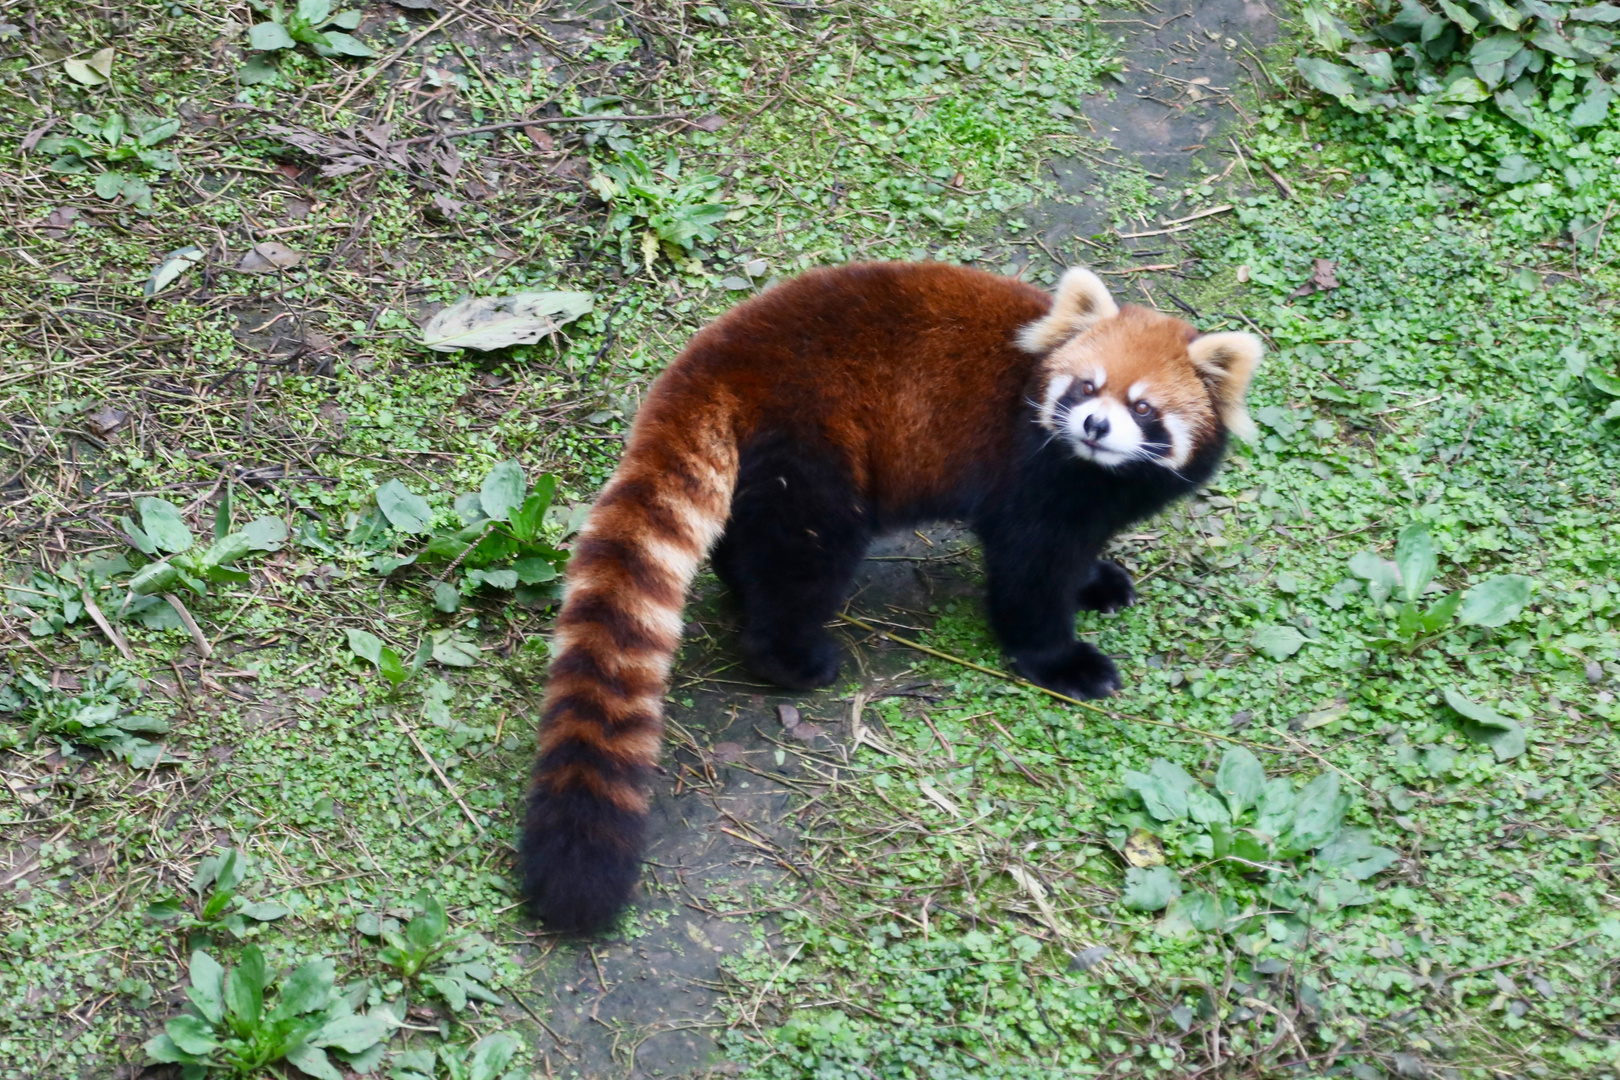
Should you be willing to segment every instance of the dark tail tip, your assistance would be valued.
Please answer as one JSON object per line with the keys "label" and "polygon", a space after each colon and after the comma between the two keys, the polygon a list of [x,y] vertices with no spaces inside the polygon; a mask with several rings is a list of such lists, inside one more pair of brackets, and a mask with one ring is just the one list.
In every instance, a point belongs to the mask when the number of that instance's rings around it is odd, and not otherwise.
{"label": "dark tail tip", "polygon": [[557,793],[538,787],[531,792],[520,841],[518,863],[522,892],[534,916],[559,932],[593,934],[610,928],[627,905],[639,877],[646,827],[645,816],[624,809],[590,791],[577,788]]}

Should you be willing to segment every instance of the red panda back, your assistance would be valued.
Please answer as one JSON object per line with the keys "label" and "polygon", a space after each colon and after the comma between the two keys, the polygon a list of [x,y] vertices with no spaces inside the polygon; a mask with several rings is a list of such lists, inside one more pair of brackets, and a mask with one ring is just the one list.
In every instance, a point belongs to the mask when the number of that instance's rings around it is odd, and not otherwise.
{"label": "red panda back", "polygon": [[559,930],[590,930],[610,924],[627,901],[639,872],[647,808],[646,784],[659,756],[665,679],[679,642],[684,596],[700,562],[725,528],[743,443],[762,431],[829,448],[877,514],[927,502],[961,486],[963,476],[1009,458],[1016,417],[1034,372],[1035,358],[1015,345],[1018,328],[1045,314],[1051,299],[1032,286],[980,272],[941,264],[860,264],[806,273],[733,309],[699,333],[655,383],[636,419],[620,465],[596,504],[573,552],[553,642],[553,660],[520,849],[523,891],[537,915]]}

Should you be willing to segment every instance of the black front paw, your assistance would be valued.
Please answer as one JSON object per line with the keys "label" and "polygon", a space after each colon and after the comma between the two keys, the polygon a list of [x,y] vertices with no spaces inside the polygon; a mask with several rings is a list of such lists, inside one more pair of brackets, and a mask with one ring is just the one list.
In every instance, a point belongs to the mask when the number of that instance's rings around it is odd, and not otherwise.
{"label": "black front paw", "polygon": [[1072,642],[1057,650],[1013,656],[1013,668],[1018,674],[1042,687],[1078,699],[1089,699],[1109,696],[1124,685],[1112,660],[1093,646],[1084,642]]}
{"label": "black front paw", "polygon": [[1102,560],[1095,563],[1091,576],[1080,590],[1079,605],[1082,609],[1110,613],[1116,612],[1135,603],[1136,594],[1130,574],[1117,562],[1112,560]]}
{"label": "black front paw", "polygon": [[771,637],[746,631],[741,640],[741,648],[748,667],[753,674],[784,688],[804,690],[821,688],[835,681],[841,666],[838,646],[831,636],[819,630],[813,632]]}

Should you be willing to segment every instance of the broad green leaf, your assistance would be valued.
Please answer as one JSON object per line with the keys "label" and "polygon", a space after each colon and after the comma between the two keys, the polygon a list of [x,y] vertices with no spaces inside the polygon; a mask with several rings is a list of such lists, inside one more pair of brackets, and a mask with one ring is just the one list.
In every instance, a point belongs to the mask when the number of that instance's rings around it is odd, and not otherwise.
{"label": "broad green leaf", "polygon": [[318,1080],[343,1080],[342,1074],[332,1065],[330,1060],[323,1050],[306,1042],[301,1042],[285,1054],[286,1061],[293,1065],[301,1072]]}
{"label": "broad green leaf", "polygon": [[1585,98],[1569,112],[1569,125],[1576,129],[1599,126],[1607,119],[1610,104],[1614,96],[1613,89],[1596,77],[1588,81]]}
{"label": "broad green leaf", "polygon": [[1252,752],[1243,747],[1234,747],[1226,751],[1216,774],[1216,788],[1225,800],[1234,819],[1249,807],[1256,804],[1264,788],[1265,780],[1261,764]]}
{"label": "broad green leaf", "polygon": [[1255,630],[1252,639],[1254,646],[1259,650],[1275,660],[1283,660],[1295,654],[1308,641],[1300,631],[1290,626],[1263,626]]}
{"label": "broad green leaf", "polygon": [[1487,580],[1471,588],[1465,593],[1456,617],[1461,624],[1491,627],[1502,626],[1516,617],[1528,603],[1531,595],[1532,579],[1521,575],[1501,575]]}
{"label": "broad green leaf", "polygon": [[476,643],[447,630],[435,632],[432,636],[432,658],[441,664],[454,667],[475,667],[480,661],[480,651]]}
{"label": "broad green leaf", "polygon": [[1471,35],[1478,29],[1479,21],[1461,5],[1450,0],[1438,0],[1438,4],[1447,17],[1460,28],[1465,35]]}
{"label": "broad green leaf", "polygon": [[98,197],[110,201],[122,193],[127,178],[125,174],[116,170],[108,170],[97,177],[95,184],[95,191]]}
{"label": "broad green leaf", "polygon": [[1487,37],[1478,39],[1469,50],[1468,57],[1472,64],[1504,62],[1517,53],[1524,43],[1517,35],[1510,33],[1497,33]]}
{"label": "broad green leaf", "polygon": [[1437,570],[1437,560],[1427,528],[1424,524],[1415,522],[1404,527],[1398,536],[1396,546],[1396,564],[1400,577],[1401,594],[1407,601],[1414,601],[1420,597]]}
{"label": "broad green leaf", "polygon": [[1486,740],[1499,762],[1506,762],[1524,753],[1528,745],[1524,729],[1515,722],[1510,728],[1490,734]]}
{"label": "broad green leaf", "polygon": [[349,646],[352,652],[375,665],[380,664],[380,655],[384,645],[380,638],[366,630],[352,628],[347,630],[347,637]]}
{"label": "broad green leaf", "polygon": [[275,59],[271,54],[260,53],[250,57],[237,73],[238,81],[244,86],[252,86],[271,81],[279,74],[279,68]]}
{"label": "broad green leaf", "polygon": [[332,998],[335,979],[335,961],[323,958],[307,962],[292,972],[281,982],[276,1006],[271,1015],[276,1021],[324,1009]]}
{"label": "broad green leaf", "polygon": [[511,590],[517,587],[519,580],[517,572],[511,568],[503,570],[472,570],[468,572],[467,577],[468,581],[474,584],[486,584],[497,589]]}
{"label": "broad green leaf", "polygon": [[1267,781],[1257,801],[1257,810],[1255,830],[1274,841],[1286,833],[1292,823],[1296,799],[1292,785],[1286,777],[1277,777]]}
{"label": "broad green leaf", "polygon": [[1300,851],[1312,850],[1332,840],[1338,833],[1350,802],[1349,797],[1341,793],[1339,777],[1336,772],[1329,771],[1316,778],[1299,791],[1296,797],[1293,823],[1287,837],[1287,846]]}
{"label": "broad green leaf", "polygon": [[271,21],[254,24],[249,30],[248,37],[250,48],[261,52],[295,48],[297,43],[281,23]]}
{"label": "broad green leaf", "polygon": [[505,1032],[498,1032],[481,1038],[474,1046],[469,1065],[470,1080],[476,1080],[480,1077],[495,1078],[501,1076],[513,1060],[521,1045],[515,1037]]}
{"label": "broad green leaf", "polygon": [[388,647],[383,647],[380,651],[377,663],[378,670],[392,686],[398,686],[408,679],[409,674],[406,670],[400,657],[394,650]]}
{"label": "broad green leaf", "polygon": [[324,43],[316,45],[316,51],[326,55],[347,56],[365,58],[376,55],[375,50],[349,34],[337,31],[328,30],[323,33]]}
{"label": "broad green leaf", "polygon": [[514,533],[520,540],[531,541],[539,536],[542,524],[556,488],[556,477],[546,473],[537,480],[532,491],[520,507],[510,518]]}
{"label": "broad green leaf", "polygon": [[206,1055],[219,1048],[220,1044],[214,1035],[211,1025],[206,1021],[198,1017],[187,1015],[180,1015],[170,1020],[165,1026],[165,1032],[180,1050],[190,1055]]}
{"label": "broad green leaf", "polygon": [[1369,595],[1375,603],[1382,604],[1393,592],[1397,583],[1395,564],[1379,558],[1375,552],[1365,551],[1357,554],[1349,560],[1349,568],[1352,574],[1368,582]]}
{"label": "broad green leaf", "polygon": [[228,849],[220,855],[220,861],[214,880],[215,888],[226,891],[233,890],[245,880],[251,866],[247,856],[235,849]]}
{"label": "broad green leaf", "polygon": [[290,909],[280,904],[272,902],[248,902],[240,905],[238,909],[239,913],[246,917],[260,922],[271,921],[282,918],[291,913]]}
{"label": "broad green leaf", "polygon": [[1147,912],[1163,910],[1170,902],[1181,894],[1181,887],[1178,876],[1167,867],[1159,866],[1149,868],[1127,867],[1125,878],[1126,886],[1122,896],[1122,906],[1128,910]]}
{"label": "broad green leaf", "polygon": [[405,932],[406,939],[416,948],[423,950],[436,946],[442,941],[448,930],[448,921],[447,914],[441,902],[435,897],[430,895],[425,898],[423,912],[408,923]]}
{"label": "broad green leaf", "polygon": [[1195,890],[1181,896],[1170,908],[1170,914],[1178,914],[1194,928],[1203,932],[1212,932],[1222,929],[1226,918],[1224,905],[1219,897],[1203,890]]}
{"label": "broad green leaf", "polygon": [[1338,837],[1317,851],[1315,857],[1318,864],[1343,871],[1350,878],[1359,881],[1368,879],[1394,863],[1399,855],[1394,851],[1371,843],[1372,833],[1364,829],[1343,830]]}
{"label": "broad green leaf", "polygon": [[436,314],[423,329],[423,345],[438,351],[453,351],[466,348],[489,350],[520,344],[532,344],[593,309],[595,296],[586,292],[527,292],[504,297],[470,297],[459,301]]}
{"label": "broad green leaf", "polygon": [[375,494],[377,505],[392,527],[403,532],[418,534],[428,532],[433,515],[431,508],[425,500],[405,487],[397,478],[380,486]]}
{"label": "broad green leaf", "polygon": [[1330,95],[1341,100],[1355,96],[1356,88],[1352,80],[1352,69],[1325,60],[1301,57],[1295,59],[1295,66],[1309,84]]}
{"label": "broad green leaf", "polygon": [[1505,0],[1481,0],[1482,5],[1496,23],[1508,30],[1517,30],[1522,23],[1524,16]]}
{"label": "broad green leaf", "polygon": [[329,18],[331,14],[331,0],[298,0],[295,10],[298,18],[317,26],[324,24]]}
{"label": "broad green leaf", "polygon": [[187,990],[188,997],[202,1015],[212,1023],[220,1023],[224,1014],[224,968],[206,953],[199,950],[192,954],[189,967],[190,984]]}
{"label": "broad green leaf", "polygon": [[1228,822],[1230,818],[1226,805],[1201,784],[1195,784],[1186,792],[1186,798],[1189,816],[1197,823],[1206,825],[1219,822]]}
{"label": "broad green leaf", "polygon": [[180,1048],[168,1034],[160,1034],[144,1044],[143,1049],[154,1062],[163,1063],[200,1064],[208,1060],[205,1056],[188,1053]]}
{"label": "broad green leaf", "polygon": [[250,552],[253,546],[245,531],[228,534],[212,543],[203,553],[200,560],[202,566],[228,566]]}
{"label": "broad green leaf", "polygon": [[484,513],[495,520],[506,521],[524,504],[527,484],[522,467],[516,460],[507,460],[493,466],[482,482],[479,494],[480,503]]}
{"label": "broad green leaf", "polygon": [[431,974],[421,976],[423,982],[435,989],[445,1000],[453,1012],[463,1011],[467,1005],[467,993],[461,982],[453,978]]}
{"label": "broad green leaf", "polygon": [[83,85],[92,86],[100,85],[110,79],[115,53],[113,48],[106,47],[83,59],[69,59],[64,61],[64,69],[69,76]]}
{"label": "broad green leaf", "polygon": [[141,147],[152,147],[170,138],[180,130],[181,122],[177,117],[159,121],[143,129],[136,140]]}
{"label": "broad green leaf", "polygon": [[387,1038],[394,1026],[392,1015],[384,1010],[376,1010],[368,1014],[343,1016],[331,1020],[307,1040],[313,1045],[334,1047],[349,1053],[359,1053]]}
{"label": "broad green leaf", "polygon": [[1464,75],[1451,82],[1437,100],[1444,103],[1475,103],[1490,99],[1490,88],[1482,79],[1469,75]]}
{"label": "broad green leaf", "polygon": [[358,10],[351,9],[337,13],[328,20],[327,25],[334,26],[344,30],[352,30],[358,28],[363,19],[363,14]]}
{"label": "broad green leaf", "polygon": [[286,523],[280,518],[267,516],[258,518],[248,523],[241,531],[253,550],[268,551],[275,551],[287,540],[289,533]]}
{"label": "broad green leaf", "polygon": [[1393,85],[1396,81],[1391,54],[1384,51],[1374,51],[1372,52],[1353,52],[1344,54],[1344,58],[1358,67],[1368,75],[1386,85]]}
{"label": "broad green leaf", "polygon": [[134,524],[128,516],[121,516],[119,520],[122,529],[133,546],[146,555],[156,555],[158,549],[146,533]]}
{"label": "broad green leaf", "polygon": [[1569,20],[1600,23],[1611,23],[1620,22],[1620,6],[1609,3],[1600,3],[1570,10],[1565,17]]}
{"label": "broad green leaf", "polygon": [[1419,618],[1419,626],[1424,633],[1436,633],[1450,625],[1462,601],[1462,592],[1452,592],[1436,602]]}
{"label": "broad green leaf", "polygon": [[188,246],[173,251],[166,255],[150,275],[143,286],[143,295],[149,298],[168,287],[182,274],[204,259],[204,252],[196,246]]}
{"label": "broad green leaf", "polygon": [[1123,780],[1125,788],[1138,792],[1149,814],[1159,821],[1179,821],[1188,815],[1187,792],[1195,782],[1183,769],[1162,759],[1155,759],[1148,773],[1131,770],[1125,772]]}
{"label": "broad green leaf", "polygon": [[226,975],[224,995],[227,1013],[242,1022],[255,1023],[261,1018],[263,1011],[263,991],[268,979],[266,962],[262,951],[255,945],[250,945],[245,948],[239,961]]}
{"label": "broad green leaf", "polygon": [[165,560],[149,564],[141,569],[130,581],[128,586],[133,595],[142,596],[171,591],[179,582],[180,575],[178,569]]}
{"label": "broad green leaf", "polygon": [[1451,708],[1468,719],[1485,727],[1502,730],[1517,726],[1515,722],[1487,706],[1476,704],[1456,690],[1448,687],[1443,690],[1444,699]]}
{"label": "broad green leaf", "polygon": [[460,608],[461,601],[460,592],[453,586],[442,581],[434,586],[433,596],[435,609],[445,613],[453,613]]}
{"label": "broad green leaf", "polygon": [[142,527],[146,535],[157,548],[170,553],[182,552],[191,548],[195,542],[195,538],[182,519],[179,509],[173,504],[161,499],[148,497],[137,499],[134,504],[141,517]]}
{"label": "broad green leaf", "polygon": [[526,585],[536,585],[554,580],[558,575],[556,568],[549,560],[538,557],[531,557],[514,560],[512,568],[519,580]]}

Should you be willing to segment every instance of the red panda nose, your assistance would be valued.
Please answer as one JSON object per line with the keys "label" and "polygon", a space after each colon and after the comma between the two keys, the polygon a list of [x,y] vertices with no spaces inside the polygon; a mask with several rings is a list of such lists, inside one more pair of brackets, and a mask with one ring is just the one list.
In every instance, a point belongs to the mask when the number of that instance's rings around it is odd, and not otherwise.
{"label": "red panda nose", "polygon": [[1095,414],[1085,416],[1082,425],[1086,437],[1094,439],[1100,439],[1107,435],[1110,429],[1110,422],[1106,417],[1102,417]]}

